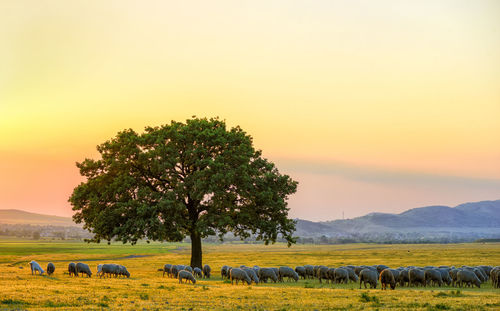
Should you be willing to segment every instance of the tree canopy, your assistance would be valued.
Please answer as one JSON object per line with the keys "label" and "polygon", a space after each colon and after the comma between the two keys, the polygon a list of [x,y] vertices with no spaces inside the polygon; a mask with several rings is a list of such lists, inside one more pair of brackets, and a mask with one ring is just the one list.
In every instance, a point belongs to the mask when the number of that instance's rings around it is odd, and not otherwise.
{"label": "tree canopy", "polygon": [[141,239],[160,241],[179,241],[190,235],[192,246],[191,266],[202,267],[201,238],[216,234],[221,238],[229,231],[242,238],[252,235],[266,243],[275,242],[280,235],[290,244],[296,242],[292,235],[295,229],[295,222],[288,218],[287,198],[297,190],[297,182],[279,172],[273,163],[262,157],[262,151],[254,149],[252,139],[239,126],[227,130],[225,122],[216,118],[209,119],[192,117],[184,123],[173,121],[169,124],[157,127],[147,127],[143,133],[138,133],[131,129],[121,131],[113,138],[97,146],[101,159],[88,159],[76,164],[85,180],[75,188],[69,200],[76,212],[73,217],[75,222],[80,223],[95,235],[89,242],[109,241],[113,239],[134,244]]}

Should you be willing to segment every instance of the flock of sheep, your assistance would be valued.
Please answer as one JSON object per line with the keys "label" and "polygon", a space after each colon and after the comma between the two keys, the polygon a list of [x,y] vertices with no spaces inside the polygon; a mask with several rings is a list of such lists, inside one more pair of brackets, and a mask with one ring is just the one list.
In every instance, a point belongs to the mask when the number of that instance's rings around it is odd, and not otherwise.
{"label": "flock of sheep", "polygon": [[[449,286],[476,286],[480,288],[481,284],[491,279],[494,288],[500,288],[500,266],[495,267],[483,265],[471,267],[463,266],[459,268],[446,266],[435,267],[431,266],[421,267],[411,266],[392,269],[384,265],[378,265],[368,266],[364,265],[358,266],[349,265],[336,268],[319,265],[317,266],[310,265],[298,266],[293,269],[287,266],[268,268],[262,268],[258,266],[248,267],[244,265],[237,267],[232,267],[224,265],[221,269],[221,277],[237,284],[240,281],[249,285],[253,282],[256,284],[270,280],[274,282],[282,282],[286,279],[297,281],[301,278],[306,279],[318,279],[320,283],[324,281],[328,283],[337,283],[360,282],[360,287],[370,285],[370,288],[376,288],[379,281],[383,290],[388,288],[395,289],[396,285],[403,286],[441,286],[445,284]],[[193,268],[189,266],[166,264],[163,269],[158,269],[172,278],[178,278],[180,283],[184,280],[196,283],[196,276],[210,278],[210,267],[205,265],[202,272],[199,268]]]}
{"label": "flock of sheep", "polygon": [[[319,265],[315,266],[311,265],[298,266],[293,269],[289,266],[262,268],[258,266],[248,267],[244,265],[237,267],[232,267],[225,265],[221,269],[221,278],[231,280],[231,284],[242,282],[247,284],[265,282],[284,282],[285,278],[289,281],[297,281],[301,278],[306,279],[318,279],[320,283],[338,283],[358,282],[366,288],[368,284],[372,288],[376,288],[379,281],[383,290],[388,288],[395,289],[396,285],[403,286],[441,286],[445,284],[449,286],[467,286],[480,288],[481,284],[487,282],[490,278],[494,288],[500,288],[500,266],[493,267],[484,265],[476,266],[463,266],[459,268],[446,266],[431,266],[421,267],[411,266],[392,269],[385,265],[375,265],[371,266],[363,265],[357,266],[349,265],[336,268]],[[196,278],[211,278],[211,269],[209,265],[205,265],[202,269],[185,265],[179,265],[165,264],[163,268],[157,269],[170,277],[178,279],[180,283],[187,282],[196,283]],[[100,277],[116,277],[125,276],[129,278],[130,274],[125,266],[116,264],[98,264],[96,274]],[[69,263],[68,270],[70,276],[86,275],[91,278],[92,272],[87,264],[81,263]],[[32,274],[42,274],[46,272],[36,261],[30,261],[30,265]],[[47,264],[47,274],[51,275],[55,270],[55,266],[52,262]]]}
{"label": "flock of sheep", "polygon": [[[117,277],[122,276],[130,277],[130,274],[125,266],[116,264],[98,264],[97,267],[97,275],[102,278],[107,276],[109,277],[113,276]],[[68,271],[69,275],[77,277],[81,274],[81,276],[87,275],[87,277],[92,277],[92,272],[90,268],[87,264],[83,263],[76,263],[71,262],[68,266]],[[32,261],[28,264],[30,265],[32,275],[38,272],[41,276],[45,271],[36,261]],[[53,274],[55,270],[55,266],[53,263],[49,262],[47,266],[47,274],[49,275]]]}

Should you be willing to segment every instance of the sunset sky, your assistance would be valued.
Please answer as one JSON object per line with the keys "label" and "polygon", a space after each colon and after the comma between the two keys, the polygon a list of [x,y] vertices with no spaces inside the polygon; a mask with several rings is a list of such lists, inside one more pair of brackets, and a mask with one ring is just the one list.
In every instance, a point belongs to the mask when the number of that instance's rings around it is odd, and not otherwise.
{"label": "sunset sky", "polygon": [[232,126],[239,125],[254,137],[254,145],[283,172],[299,181],[298,192],[289,200],[290,216],[313,220],[325,220],[356,217],[371,212],[396,212],[427,205],[456,205],[464,202],[500,199],[500,1],[421,0],[305,1],[41,1],[0,1],[0,209],[12,208],[69,217],[73,214],[67,199],[81,179],[74,162],[98,155],[95,147],[127,127],[141,132],[144,127],[185,120],[191,116],[206,117],[218,116]]}

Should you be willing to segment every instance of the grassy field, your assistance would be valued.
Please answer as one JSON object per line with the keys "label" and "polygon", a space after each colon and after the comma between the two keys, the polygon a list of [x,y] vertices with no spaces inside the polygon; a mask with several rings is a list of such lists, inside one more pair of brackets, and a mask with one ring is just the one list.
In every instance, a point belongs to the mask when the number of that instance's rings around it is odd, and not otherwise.
{"label": "grassy field", "polygon": [[[337,285],[321,284],[316,280],[272,284],[233,285],[221,280],[219,272],[222,265],[276,266],[285,265],[321,264],[329,266],[372,264],[385,264],[392,267],[404,265],[500,265],[500,243],[431,245],[384,245],[362,244],[336,245],[296,245],[288,248],[284,245],[265,246],[248,244],[208,245],[204,247],[204,262],[212,267],[215,277],[209,280],[199,280],[194,286],[190,284],[179,284],[177,280],[164,277],[156,270],[166,263],[188,264],[190,256],[189,245],[181,244],[141,243],[135,246],[118,244],[98,245],[67,241],[27,241],[2,239],[0,243],[0,309],[52,310],[56,308],[68,310],[94,309],[157,310],[332,310],[370,309],[447,310],[500,310],[500,290],[492,288],[489,283],[479,288],[457,290],[451,287],[431,288],[398,288],[393,291],[359,289],[359,284]],[[95,275],[97,263],[117,263],[126,265],[132,276],[128,279],[71,278],[66,274],[69,261],[89,263]],[[45,268],[49,260],[57,266],[54,276],[32,276],[27,263],[31,260],[36,260]]]}

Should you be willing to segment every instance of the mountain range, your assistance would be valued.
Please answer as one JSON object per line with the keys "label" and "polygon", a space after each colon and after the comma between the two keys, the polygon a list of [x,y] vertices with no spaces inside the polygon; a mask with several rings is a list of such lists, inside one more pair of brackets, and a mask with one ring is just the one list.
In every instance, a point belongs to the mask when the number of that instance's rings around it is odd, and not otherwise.
{"label": "mountain range", "polygon": [[296,235],[301,236],[332,236],[344,233],[395,232],[441,232],[445,231],[452,232],[471,232],[500,233],[500,200],[494,201],[485,201],[462,204],[454,207],[442,206],[430,206],[411,209],[399,214],[383,213],[371,213],[367,215],[350,219],[318,222],[314,222],[297,219],[297,228]]}
{"label": "mountain range", "polygon": [[[411,209],[399,214],[383,213],[373,213],[352,219],[316,222],[298,219],[295,235],[303,237],[316,237],[325,236],[329,237],[342,236],[348,236],[353,234],[386,233],[406,233],[417,232],[421,233],[444,232],[479,233],[500,234],[500,200],[494,201],[485,201],[462,204],[454,207],[442,206],[430,206]],[[71,226],[82,227],[73,222],[71,218],[39,214],[13,209],[0,210],[0,223],[7,224],[29,224],[34,225]]]}

